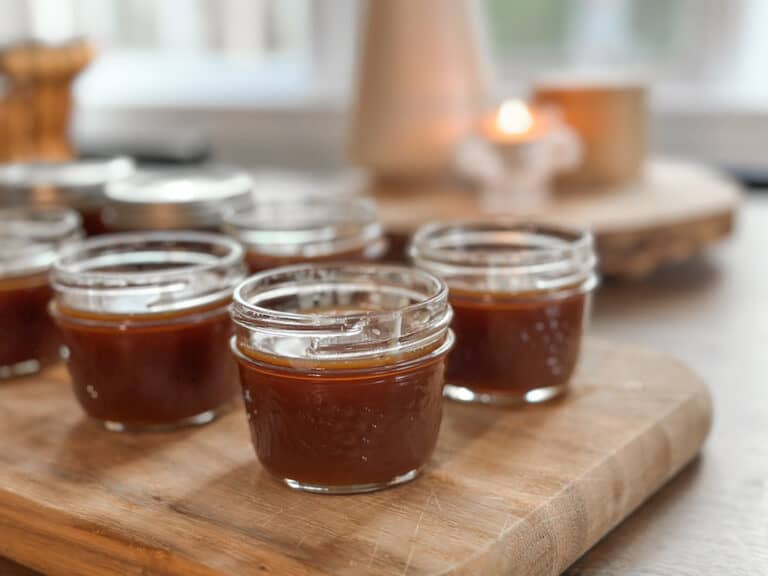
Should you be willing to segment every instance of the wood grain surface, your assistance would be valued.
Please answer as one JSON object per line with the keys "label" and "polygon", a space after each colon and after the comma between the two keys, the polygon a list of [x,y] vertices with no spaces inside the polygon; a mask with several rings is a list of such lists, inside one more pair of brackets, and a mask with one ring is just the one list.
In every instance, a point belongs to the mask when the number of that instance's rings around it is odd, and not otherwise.
{"label": "wood grain surface", "polygon": [[559,574],[694,457],[710,427],[711,405],[707,389],[685,365],[659,353],[592,340],[587,346],[571,395],[550,405],[515,411],[448,403],[435,459],[424,477],[402,487],[369,495],[334,497],[295,493],[272,480],[256,463],[240,407],[210,426],[168,434],[128,435],[109,433],[83,417],[71,394],[64,369],[58,366],[39,376],[3,383],[0,387],[0,433],[6,440],[0,455],[0,554],[51,574],[141,574],[194,575],[263,573],[284,574]]}
{"label": "wood grain surface", "polygon": [[[684,261],[731,234],[741,192],[733,182],[714,171],[699,165],[654,159],[646,168],[644,178],[631,185],[595,190],[571,190],[556,195],[551,203],[526,213],[525,217],[556,223],[590,228],[595,232],[603,275],[641,278],[663,266]],[[497,203],[492,207],[484,206],[480,192],[455,185],[418,183],[410,185],[378,185],[371,189],[378,201],[385,227],[394,237],[395,243],[402,245],[417,227],[431,220],[469,219],[519,216],[512,207],[501,212]]]}
{"label": "wood grain surface", "polygon": [[768,574],[768,332],[768,268],[765,257],[768,240],[768,196],[761,190],[747,198],[734,237],[706,256],[638,283],[605,283],[596,300],[592,330],[601,337],[660,348],[684,360],[705,378],[712,393],[715,415],[712,431],[700,458],[582,558],[568,572],[569,576],[750,576]]}

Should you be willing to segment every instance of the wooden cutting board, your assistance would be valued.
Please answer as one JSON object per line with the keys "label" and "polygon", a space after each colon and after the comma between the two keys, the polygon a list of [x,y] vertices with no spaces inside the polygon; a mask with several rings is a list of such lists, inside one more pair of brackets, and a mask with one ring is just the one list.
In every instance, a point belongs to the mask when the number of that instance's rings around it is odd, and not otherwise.
{"label": "wooden cutting board", "polygon": [[547,203],[521,214],[515,211],[514,205],[505,206],[503,200],[485,203],[479,191],[449,183],[428,183],[376,185],[369,190],[376,197],[385,227],[393,239],[394,249],[402,251],[410,235],[421,225],[432,220],[483,219],[501,217],[524,217],[557,224],[590,228],[594,232],[603,275],[621,277],[642,277],[665,265],[682,262],[731,234],[740,200],[740,190],[734,182],[710,168],[692,163],[655,159],[648,162],[642,178],[629,185],[599,189],[572,189],[559,192]]}
{"label": "wooden cutting board", "polygon": [[447,403],[440,440],[431,468],[422,478],[402,487],[368,495],[330,496],[295,493],[269,478],[256,462],[240,407],[210,426],[160,435],[124,435],[106,432],[83,416],[73,398],[62,366],[35,377],[0,384],[0,554],[50,574],[159,574],[163,575],[264,574],[296,575],[559,574],[693,458],[710,430],[711,398],[702,382],[682,363],[657,353],[591,340],[569,397],[549,405],[515,410]]}

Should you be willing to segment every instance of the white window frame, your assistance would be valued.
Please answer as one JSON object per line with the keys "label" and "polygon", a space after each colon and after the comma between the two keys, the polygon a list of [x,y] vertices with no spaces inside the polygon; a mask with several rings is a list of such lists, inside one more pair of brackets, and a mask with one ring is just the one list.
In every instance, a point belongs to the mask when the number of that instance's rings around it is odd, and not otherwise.
{"label": "white window frame", "polygon": [[[349,85],[349,67],[353,65],[353,51],[348,49],[355,44],[357,3],[349,0],[316,0],[312,5],[312,71],[303,86],[295,85],[293,90],[247,94],[239,100],[185,102],[171,105],[127,105],[103,107],[91,106],[78,111],[78,128],[84,131],[106,131],[115,126],[146,126],[154,129],[194,127],[206,133],[222,158],[247,165],[269,165],[315,169],[343,165]],[[768,162],[763,153],[765,136],[768,132],[768,106],[760,102],[750,102],[736,95],[681,84],[654,91],[652,102],[651,140],[654,150],[661,154],[689,157],[716,164],[748,170],[768,170]],[[742,0],[746,8],[740,15],[740,22],[747,22],[748,35],[721,34],[704,45],[696,60],[684,64],[697,74],[704,74],[706,60],[732,53],[724,43],[735,37],[741,38],[736,51],[750,50],[747,42],[756,40],[762,32],[759,26],[768,16],[768,3],[763,0]],[[510,83],[498,87],[497,96],[524,93],[523,83]],[[740,72],[742,80],[755,72],[758,61],[751,59]],[[710,2],[707,16],[714,26],[719,26],[718,13]],[[768,75],[759,76],[768,95]],[[584,3],[599,2],[604,0],[578,0]]]}

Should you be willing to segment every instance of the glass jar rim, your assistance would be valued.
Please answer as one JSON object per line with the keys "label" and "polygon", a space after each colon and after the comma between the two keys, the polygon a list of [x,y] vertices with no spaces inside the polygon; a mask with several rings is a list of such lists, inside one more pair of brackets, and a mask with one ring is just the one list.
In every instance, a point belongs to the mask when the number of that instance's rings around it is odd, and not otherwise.
{"label": "glass jar rim", "polygon": [[71,209],[56,207],[39,207],[30,206],[4,209],[0,210],[0,277],[36,274],[46,272],[56,259],[60,249],[68,243],[74,242],[82,236],[80,215]]}
{"label": "glass jar rim", "polygon": [[223,215],[223,230],[250,249],[266,254],[278,256],[300,255],[310,257],[345,251],[363,247],[382,238],[384,232],[378,219],[376,203],[369,197],[354,196],[342,198],[322,198],[316,197],[260,200],[255,202],[247,211],[230,210]]}
{"label": "glass jar rim", "polygon": [[[596,282],[597,257],[594,248],[594,237],[588,230],[527,221],[509,220],[491,220],[487,221],[458,221],[436,222],[425,225],[418,230],[410,243],[409,254],[415,264],[447,279],[450,286],[452,277],[496,279],[490,282],[502,292],[504,287],[510,292],[538,289],[554,290],[584,284],[591,289]],[[497,280],[503,277],[513,281],[504,283]]]}
{"label": "glass jar rim", "polygon": [[109,314],[153,314],[203,306],[228,298],[234,287],[245,275],[242,246],[224,235],[188,231],[126,233],[106,235],[88,239],[64,249],[52,267],[52,286],[66,308]]}
{"label": "glass jar rim", "polygon": [[[307,347],[294,357],[320,359],[359,359],[419,349],[439,340],[449,328],[452,312],[447,300],[448,288],[443,280],[424,270],[398,265],[329,263],[325,264],[303,264],[272,269],[254,275],[241,282],[234,291],[231,313],[234,324],[249,331],[277,337],[297,337],[307,342]],[[292,296],[313,303],[312,294],[326,296],[336,289],[340,294],[371,293],[382,307],[375,309],[352,308],[348,310],[332,307],[326,312],[289,311],[266,305],[265,301]],[[400,305],[387,308],[380,303],[388,296],[393,297]],[[333,342],[334,350],[322,346],[325,339]]]}

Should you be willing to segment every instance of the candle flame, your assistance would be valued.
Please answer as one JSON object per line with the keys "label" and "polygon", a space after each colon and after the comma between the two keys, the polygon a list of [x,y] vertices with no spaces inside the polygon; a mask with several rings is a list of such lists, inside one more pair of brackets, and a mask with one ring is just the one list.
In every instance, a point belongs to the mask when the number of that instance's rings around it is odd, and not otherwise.
{"label": "candle flame", "polygon": [[527,133],[533,127],[534,121],[533,115],[527,105],[522,100],[508,100],[503,102],[499,110],[496,123],[499,131],[505,134],[515,135]]}

